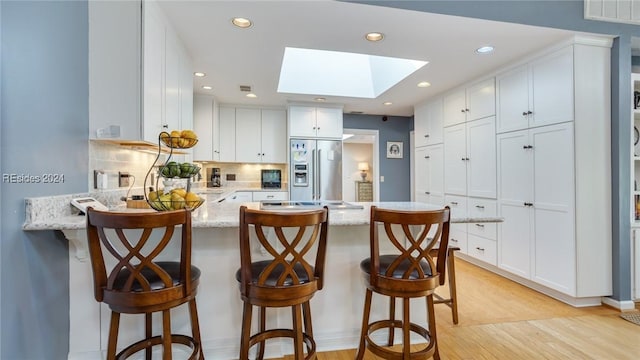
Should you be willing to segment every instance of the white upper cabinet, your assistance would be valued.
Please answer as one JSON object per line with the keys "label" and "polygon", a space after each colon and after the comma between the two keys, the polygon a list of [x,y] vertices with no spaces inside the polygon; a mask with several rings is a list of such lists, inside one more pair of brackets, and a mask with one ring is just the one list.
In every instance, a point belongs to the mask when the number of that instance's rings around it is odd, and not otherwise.
{"label": "white upper cabinet", "polygon": [[223,162],[234,162],[236,158],[236,108],[229,106],[219,106],[219,117],[218,115],[219,122],[216,126],[214,123],[214,133],[216,127],[219,129],[218,136],[213,137],[218,140],[218,146],[214,146],[214,152],[218,150],[218,161]]}
{"label": "white upper cabinet", "polygon": [[236,162],[260,162],[262,157],[261,134],[261,116],[260,109],[256,109],[236,108]]}
{"label": "white upper cabinet", "polygon": [[88,6],[88,34],[89,118],[89,137],[93,139],[98,138],[98,131],[112,125],[120,127],[120,139],[142,140],[141,119],[141,63],[142,57],[141,40],[141,7],[139,1],[89,1]]}
{"label": "white upper cabinet", "polygon": [[198,143],[193,149],[193,159],[202,161],[219,160],[214,157],[214,107],[215,101],[212,96],[200,95],[195,95],[193,103],[193,118],[194,120],[193,129],[198,136]]}
{"label": "white upper cabinet", "polygon": [[[214,161],[252,163],[286,163],[287,148],[286,133],[286,111],[282,109],[268,109],[237,107],[230,105],[219,106],[219,119],[218,124],[214,123],[214,142],[213,149]],[[216,129],[219,134],[215,136]]]}
{"label": "white upper cabinet", "polygon": [[442,143],[443,139],[443,102],[442,98],[438,98],[438,99],[417,105],[414,109],[415,146],[417,147]]}
{"label": "white upper cabinet", "polygon": [[342,108],[334,107],[317,107],[297,105],[290,105],[288,111],[289,137],[312,137],[341,139],[343,130],[343,117]]}
{"label": "white upper cabinet", "polygon": [[494,77],[471,85],[463,89],[460,89],[445,96],[443,100],[443,124],[445,127],[465,122],[483,118],[495,115],[495,82]]}
{"label": "white upper cabinet", "polygon": [[446,194],[464,195],[487,198],[496,198],[496,156],[495,133],[495,117],[491,116],[486,118],[444,128],[444,181]]}
{"label": "white upper cabinet", "polygon": [[574,117],[573,97],[574,91],[573,66],[573,47],[566,47],[541,58],[497,76],[497,133],[569,121],[573,121]]}
{"label": "white upper cabinet", "polygon": [[287,153],[288,147],[286,135],[287,125],[286,111],[283,109],[261,109],[261,133],[262,157],[261,161],[264,163],[287,163]]}
{"label": "white upper cabinet", "polygon": [[193,128],[193,91],[192,64],[189,55],[174,30],[157,4],[153,2],[144,2],[143,11],[143,46],[144,50],[143,65],[144,80],[143,103],[143,139],[152,142],[157,142],[159,133],[165,131],[188,129]]}
{"label": "white upper cabinet", "polygon": [[236,108],[236,162],[271,163],[286,163],[286,112],[283,110],[261,109],[250,109]]}

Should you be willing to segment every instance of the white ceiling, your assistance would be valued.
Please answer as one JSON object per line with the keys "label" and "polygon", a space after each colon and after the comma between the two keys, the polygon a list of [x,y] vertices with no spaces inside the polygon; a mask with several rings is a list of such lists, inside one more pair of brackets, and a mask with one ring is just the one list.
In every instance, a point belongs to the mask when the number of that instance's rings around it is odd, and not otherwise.
{"label": "white ceiling", "polygon": [[[202,71],[208,75],[204,78],[194,78],[195,93],[212,94],[220,103],[241,104],[253,104],[263,106],[283,106],[292,101],[310,102],[317,96],[276,93],[284,47],[292,47],[351,52],[429,61],[428,65],[417,71],[375,99],[325,96],[329,103],[343,104],[345,113],[360,112],[367,114],[413,116],[413,105],[431,96],[481,76],[530,53],[571,36],[572,32],[561,30],[396,9],[369,5],[329,1],[184,1],[160,1],[160,5],[181,38],[192,58],[195,71]],[[236,28],[231,23],[232,17],[244,17],[253,20],[253,26],[247,29]],[[372,31],[385,33],[385,39],[377,44],[364,40],[365,33]],[[496,46],[492,55],[479,55],[474,52],[476,48],[489,44]],[[249,99],[239,89],[239,85],[250,85],[257,98]],[[419,81],[429,81],[433,86],[426,88],[416,87]],[[204,84],[213,86],[213,90],[202,90]],[[391,106],[382,105],[386,101],[393,102]]]}

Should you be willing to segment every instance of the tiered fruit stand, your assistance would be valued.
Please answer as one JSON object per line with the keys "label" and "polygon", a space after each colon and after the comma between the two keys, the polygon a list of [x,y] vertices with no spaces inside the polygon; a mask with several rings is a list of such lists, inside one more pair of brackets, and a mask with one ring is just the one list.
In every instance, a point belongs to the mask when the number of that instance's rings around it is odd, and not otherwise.
{"label": "tiered fruit stand", "polygon": [[[174,149],[187,149],[196,145],[198,141],[196,137],[177,137],[165,132],[160,132],[158,139],[158,154],[154,162],[145,176],[144,187],[150,191],[145,191],[145,198],[150,207],[158,211],[167,211],[183,209],[192,210],[196,209],[204,203],[204,199],[198,196],[190,191],[192,177],[197,175],[201,169],[197,165],[188,163],[180,164],[171,160]],[[147,185],[150,174],[154,171],[162,153],[162,149],[163,145],[169,148],[169,155],[162,165],[158,166],[158,171],[155,181],[155,187]],[[185,187],[173,186],[178,182],[183,182],[186,181]],[[163,181],[164,189],[159,188],[161,178],[166,180]],[[153,179],[148,183],[153,185]]]}

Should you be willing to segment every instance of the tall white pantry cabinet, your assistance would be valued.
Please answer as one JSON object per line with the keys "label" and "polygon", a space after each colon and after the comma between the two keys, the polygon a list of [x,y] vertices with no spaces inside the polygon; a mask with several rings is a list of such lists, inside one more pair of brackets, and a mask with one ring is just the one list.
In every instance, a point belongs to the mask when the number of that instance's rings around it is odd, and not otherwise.
{"label": "tall white pantry cabinet", "polygon": [[[475,228],[473,224],[467,225],[467,231],[452,229],[451,238],[464,245],[461,257],[508,278],[575,306],[587,306],[601,303],[601,298],[612,293],[611,200],[610,119],[610,38],[577,36],[562,44],[558,44],[503,68],[466,87],[466,105],[474,104],[468,98],[480,84],[495,81],[495,117],[483,107],[484,123],[481,138],[490,145],[482,151],[495,149],[495,167],[488,170],[489,183],[482,186],[491,189],[491,183],[495,184],[496,194],[474,192],[468,172],[472,158],[469,141],[469,125],[481,120],[468,118],[473,112],[469,106],[457,112],[467,115],[466,122],[456,113],[456,120],[447,120],[447,103],[445,99],[443,140],[444,154],[443,164],[445,204],[457,204],[459,214],[470,214],[476,211],[495,212],[505,220],[494,227]],[[420,189],[418,185],[425,171],[416,168],[416,200]],[[462,91],[449,92],[461,105]],[[416,107],[416,130],[421,119]],[[446,154],[452,149],[460,154]],[[467,153],[461,151],[466,143]]]}

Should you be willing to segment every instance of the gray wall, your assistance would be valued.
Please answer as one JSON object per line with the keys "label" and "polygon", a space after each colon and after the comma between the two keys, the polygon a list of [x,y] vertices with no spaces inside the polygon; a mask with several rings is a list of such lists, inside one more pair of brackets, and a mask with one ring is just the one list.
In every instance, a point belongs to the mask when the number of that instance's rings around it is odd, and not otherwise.
{"label": "gray wall", "polygon": [[11,183],[3,180],[1,184],[2,205],[0,209],[0,277],[1,359],[13,360],[34,359],[63,359],[67,357],[69,338],[69,296],[68,243],[59,232],[22,232],[21,227],[25,215],[24,197],[85,192],[87,188],[88,156],[88,16],[86,1],[52,2],[12,1],[0,1],[1,48],[1,102],[0,165],[2,174],[20,174],[39,175],[49,173],[64,174],[64,184],[41,184]]}
{"label": "gray wall", "polygon": [[[388,116],[386,121],[382,121],[382,116],[374,115],[366,115],[344,114],[343,124],[344,128],[357,129],[372,129],[379,130],[379,149],[380,171],[379,175],[384,176],[385,181],[380,183],[380,201],[411,201],[410,184],[410,172],[409,133],[413,128],[413,117],[406,117]],[[403,155],[402,159],[386,159],[386,145],[387,141],[399,141],[403,142]]]}
{"label": "gray wall", "polygon": [[630,138],[628,134],[631,124],[631,97],[629,93],[631,66],[631,36],[640,36],[640,26],[634,25],[588,20],[584,20],[584,2],[580,0],[550,0],[546,1],[528,0],[493,1],[478,0],[472,1],[350,1],[346,1],[413,10],[517,23],[604,34],[619,35],[612,50],[612,177],[613,271],[613,299],[623,301],[631,300],[631,265],[630,260],[631,244],[630,219],[629,212],[631,208],[630,161]]}

